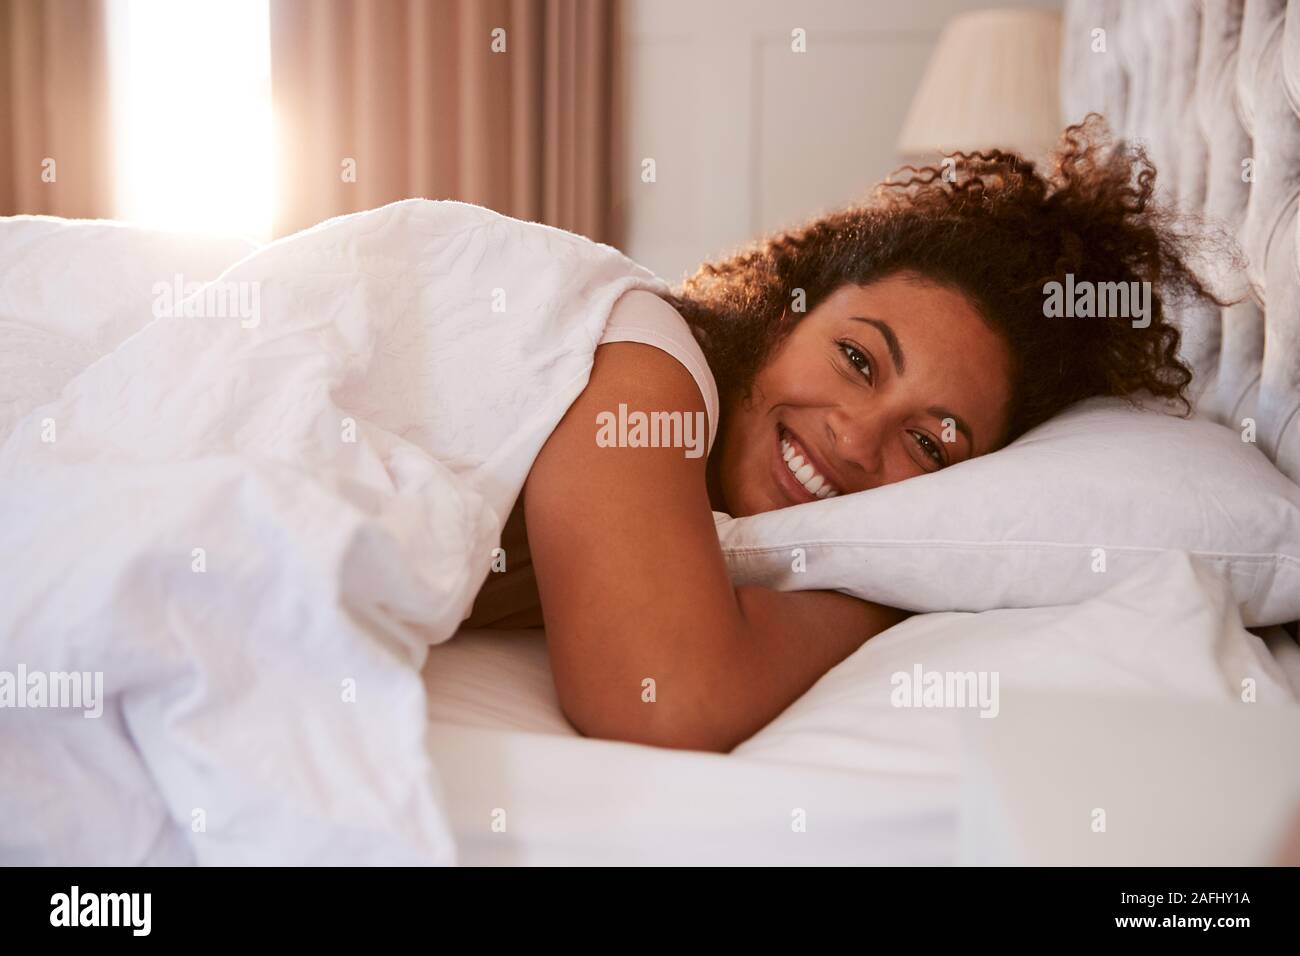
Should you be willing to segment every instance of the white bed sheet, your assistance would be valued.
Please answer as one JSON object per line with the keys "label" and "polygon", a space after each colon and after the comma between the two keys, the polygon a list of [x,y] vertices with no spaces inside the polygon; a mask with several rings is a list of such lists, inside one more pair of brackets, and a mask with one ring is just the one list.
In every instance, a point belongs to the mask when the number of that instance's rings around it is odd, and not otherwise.
{"label": "white bed sheet", "polygon": [[900,774],[874,778],[835,770],[586,739],[578,736],[562,715],[553,685],[542,631],[463,631],[450,641],[432,648],[424,672],[430,720],[429,743],[435,766],[440,768],[445,805],[455,830],[459,863],[470,865],[942,864],[952,862],[956,838],[953,782],[931,776]]}
{"label": "white bed sheet", "polygon": [[[947,864],[961,862],[962,822],[981,819],[969,806],[966,745],[974,710],[911,710],[890,705],[891,675],[920,663],[926,670],[998,669],[1004,688],[1061,694],[1063,709],[1100,692],[1172,706],[1241,706],[1241,680],[1253,680],[1256,707],[1282,707],[1282,719],[1296,719],[1296,700],[1284,674],[1259,638],[1245,630],[1224,585],[1175,553],[1141,576],[1126,580],[1096,599],[1067,607],[919,615],[869,641],[755,737],[728,756],[675,751],[580,738],[564,719],[552,684],[542,631],[465,631],[431,651],[423,672],[430,723],[428,737],[462,864]],[[1235,820],[1229,813],[1220,826],[1249,836],[1250,817],[1244,804]],[[1144,782],[1133,779],[1135,801]]]}
{"label": "white bed sheet", "polygon": [[703,753],[666,750],[559,735],[432,723],[429,738],[433,758],[443,775],[444,806],[452,823],[461,865],[606,865],[945,864],[953,861],[956,833],[951,784],[933,778],[894,776],[887,779]]}

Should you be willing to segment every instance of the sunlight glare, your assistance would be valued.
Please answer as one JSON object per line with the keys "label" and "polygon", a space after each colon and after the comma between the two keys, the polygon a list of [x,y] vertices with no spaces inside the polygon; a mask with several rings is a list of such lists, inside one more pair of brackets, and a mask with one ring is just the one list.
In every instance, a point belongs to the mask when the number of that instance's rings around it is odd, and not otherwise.
{"label": "sunlight glare", "polygon": [[265,241],[270,236],[272,167],[268,0],[113,0],[110,10],[117,165],[117,217],[156,228],[238,234]]}

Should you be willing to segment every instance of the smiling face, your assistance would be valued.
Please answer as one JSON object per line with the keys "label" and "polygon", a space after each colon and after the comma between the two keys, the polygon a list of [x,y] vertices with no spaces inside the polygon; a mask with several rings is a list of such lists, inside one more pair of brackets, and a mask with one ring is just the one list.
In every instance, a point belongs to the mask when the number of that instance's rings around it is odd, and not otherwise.
{"label": "smiling face", "polygon": [[903,272],[863,285],[843,285],[798,322],[758,373],[748,401],[733,402],[719,439],[716,484],[728,512],[736,517],[877,487],[933,471],[999,448],[1006,430],[1011,392],[1011,353],[1005,341],[986,323],[965,295]]}

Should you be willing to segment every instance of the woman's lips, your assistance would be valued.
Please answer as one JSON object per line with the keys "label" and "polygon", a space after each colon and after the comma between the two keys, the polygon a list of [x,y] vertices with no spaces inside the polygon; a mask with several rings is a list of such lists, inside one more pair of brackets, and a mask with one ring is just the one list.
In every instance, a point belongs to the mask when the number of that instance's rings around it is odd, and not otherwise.
{"label": "woman's lips", "polygon": [[[774,453],[773,471],[776,484],[786,498],[794,504],[816,501],[842,493],[841,489],[828,479],[796,436],[783,426],[778,425]],[[791,461],[800,458],[813,470],[806,477],[818,489],[815,493],[798,479],[787,463],[787,454],[783,446],[788,441],[793,451]]]}

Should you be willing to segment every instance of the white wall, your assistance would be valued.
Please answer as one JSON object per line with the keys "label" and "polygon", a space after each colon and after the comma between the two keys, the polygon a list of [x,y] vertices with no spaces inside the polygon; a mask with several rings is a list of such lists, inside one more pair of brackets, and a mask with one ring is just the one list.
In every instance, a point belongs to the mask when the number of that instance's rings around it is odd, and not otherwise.
{"label": "white wall", "polygon": [[[899,163],[893,144],[943,24],[955,13],[992,6],[1060,7],[1056,0],[623,0],[625,163],[625,252],[674,283],[701,262],[757,235],[862,197]],[[641,182],[642,159],[655,159],[656,182]],[[791,51],[793,29],[806,30],[806,53]]]}

